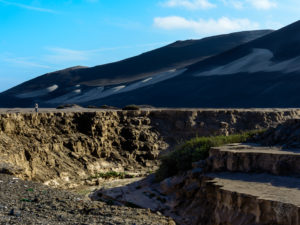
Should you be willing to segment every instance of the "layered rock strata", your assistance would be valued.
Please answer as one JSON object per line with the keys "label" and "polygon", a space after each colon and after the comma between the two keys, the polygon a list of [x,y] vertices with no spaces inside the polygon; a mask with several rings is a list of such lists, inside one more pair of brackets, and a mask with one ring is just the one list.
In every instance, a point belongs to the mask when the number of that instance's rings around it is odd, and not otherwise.
{"label": "layered rock strata", "polygon": [[95,200],[111,199],[118,204],[132,203],[144,208],[149,208],[154,211],[159,211],[175,219],[178,224],[187,225],[284,225],[300,225],[300,154],[300,150],[283,150],[278,147],[262,147],[255,144],[233,144],[211,149],[209,158],[205,161],[194,163],[194,169],[183,174],[168,178],[160,183],[154,183],[152,177],[121,186],[104,188],[90,195]]}
{"label": "layered rock strata", "polygon": [[260,146],[256,144],[232,144],[224,146],[210,149],[210,156],[208,160],[209,168],[210,171],[214,171],[247,172],[258,173],[262,172],[266,172],[271,174],[278,175],[300,176],[300,150],[292,149],[283,149],[279,147],[268,147]]}
{"label": "layered rock strata", "polygon": [[176,191],[174,197],[169,205],[173,207],[169,212],[175,214],[174,218],[181,224],[202,225],[260,225],[300,225],[300,183],[299,179],[291,177],[282,177],[265,174],[247,173],[217,173],[201,175],[196,172],[190,171],[189,175],[182,179],[176,178],[171,189],[163,185],[165,189],[164,194],[170,193],[171,190]]}

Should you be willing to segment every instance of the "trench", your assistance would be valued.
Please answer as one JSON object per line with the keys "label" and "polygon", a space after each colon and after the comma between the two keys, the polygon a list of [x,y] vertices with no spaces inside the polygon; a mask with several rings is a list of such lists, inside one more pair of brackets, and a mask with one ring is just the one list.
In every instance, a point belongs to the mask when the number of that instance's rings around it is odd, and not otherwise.
{"label": "trench", "polygon": [[[195,136],[225,135],[250,130],[267,128],[292,118],[298,118],[299,110],[289,109],[285,110],[255,109],[244,110],[232,109],[207,110],[193,109],[179,110],[164,110],[109,111],[81,112],[45,112],[36,114],[28,113],[0,113],[0,171],[13,175],[25,180],[30,180],[54,187],[84,192],[95,200],[99,200],[99,193],[93,189],[114,189],[117,195],[124,189],[115,189],[121,187],[127,187],[126,191],[136,193],[131,198],[140,198],[149,201],[149,208],[164,213],[159,207],[164,207],[168,197],[160,194],[151,187],[153,178],[152,173],[158,168],[160,155],[172,150],[175,146]],[[117,204],[137,207],[128,199],[121,199]],[[110,180],[105,179],[104,176],[113,172],[114,174]],[[101,199],[111,202],[109,198],[102,193]],[[181,221],[173,212],[172,216]],[[142,191],[137,193],[131,189]]]}

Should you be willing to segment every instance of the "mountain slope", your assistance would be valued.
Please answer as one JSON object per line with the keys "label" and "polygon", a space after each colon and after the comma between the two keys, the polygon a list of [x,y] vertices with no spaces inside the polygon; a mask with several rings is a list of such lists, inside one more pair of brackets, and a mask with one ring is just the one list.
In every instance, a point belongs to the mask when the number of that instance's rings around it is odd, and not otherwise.
{"label": "mountain slope", "polygon": [[114,95],[122,93],[125,95],[138,89],[142,89],[172,80],[186,71],[186,67],[194,63],[218,54],[222,52],[270,33],[270,29],[260,31],[249,31],[211,37],[198,40],[179,41],[161,48],[121,61],[91,68],[81,67],[75,67],[43,75],[20,85],[0,94],[0,107],[32,106],[33,102],[39,102],[45,106],[52,106],[64,103],[77,103],[85,105],[91,102],[101,104]]}
{"label": "mountain slope", "polygon": [[[300,22],[297,22],[272,33],[212,57],[189,66],[183,74],[170,80],[162,82],[152,86],[121,95],[111,96],[105,100],[105,103],[113,103],[117,105],[122,103],[151,104],[156,106],[175,107],[300,107]],[[144,96],[141,98],[136,96]],[[97,103],[97,101],[91,103]]]}
{"label": "mountain slope", "polygon": [[[297,63],[292,63],[291,59],[292,60],[297,60],[300,55],[300,20],[294,23],[270,34],[257,39],[222,53],[203,62],[196,63],[190,67],[190,71],[195,71],[214,68],[214,69],[218,66],[228,66],[229,63],[238,62],[244,61],[245,65],[240,66],[245,67],[251,64],[251,66],[258,65],[257,70],[262,70],[266,69],[266,64],[262,65],[261,60],[266,61],[271,61],[269,66],[276,66],[272,70],[279,71],[279,67],[286,69],[288,68],[287,61],[291,60],[291,65]],[[236,61],[242,58],[245,60]],[[279,63],[285,63],[278,66]],[[211,71],[211,75],[215,72]],[[250,73],[251,71],[245,71]],[[219,75],[221,73],[215,73]]]}

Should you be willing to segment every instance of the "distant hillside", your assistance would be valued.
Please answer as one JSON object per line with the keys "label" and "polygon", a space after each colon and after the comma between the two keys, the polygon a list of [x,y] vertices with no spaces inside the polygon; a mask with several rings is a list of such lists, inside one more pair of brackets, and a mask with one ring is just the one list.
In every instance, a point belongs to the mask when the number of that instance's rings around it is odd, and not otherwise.
{"label": "distant hillside", "polygon": [[[90,68],[84,67],[75,67],[46,74],[19,85],[0,94],[0,107],[31,107],[34,102],[39,102],[41,106],[55,106],[59,104],[70,103],[75,103],[83,105],[92,104],[100,105],[107,104],[121,106],[128,103],[149,104],[160,106],[186,106],[187,99],[177,99],[176,104],[171,103],[176,99],[172,99],[173,93],[182,93],[185,89],[192,90],[192,86],[187,86],[183,82],[177,90],[172,90],[172,83],[183,80],[188,85],[190,81],[194,80],[194,77],[183,75],[192,70],[187,68],[194,63],[196,68],[197,63],[207,60],[223,52],[273,32],[269,30],[262,30],[260,31],[248,31],[216,36],[197,40],[178,41],[174,43],[158,49],[121,61]],[[197,102],[193,101],[189,106],[198,106]],[[186,97],[192,100],[194,98],[193,94]],[[167,86],[170,81],[171,83],[170,87]],[[148,92],[150,87],[151,93]]]}

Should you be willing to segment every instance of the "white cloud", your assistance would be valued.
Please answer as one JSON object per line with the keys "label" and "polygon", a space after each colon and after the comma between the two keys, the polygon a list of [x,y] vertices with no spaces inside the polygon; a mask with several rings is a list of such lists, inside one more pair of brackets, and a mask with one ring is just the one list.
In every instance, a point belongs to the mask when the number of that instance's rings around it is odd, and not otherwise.
{"label": "white cloud", "polygon": [[49,9],[37,7],[32,6],[14,2],[4,0],[0,0],[0,4],[1,3],[8,5],[11,5],[21,8],[33,11],[45,12],[50,13],[57,13],[56,11]]}
{"label": "white cloud", "polygon": [[262,10],[266,10],[277,7],[277,3],[271,0],[247,0],[251,5],[257,9]]}
{"label": "white cloud", "polygon": [[162,29],[169,30],[177,30],[181,29],[190,30],[198,34],[204,35],[208,35],[219,34],[237,31],[258,29],[260,24],[251,21],[247,19],[230,19],[226,17],[223,17],[217,20],[212,19],[206,20],[202,19],[194,20],[190,20],[183,17],[173,16],[168,17],[158,17],[154,18],[154,26]]}
{"label": "white cloud", "polygon": [[208,1],[210,0],[169,0],[166,2],[162,3],[163,6],[168,7],[182,7],[190,10],[201,9],[208,9],[217,6]]}

